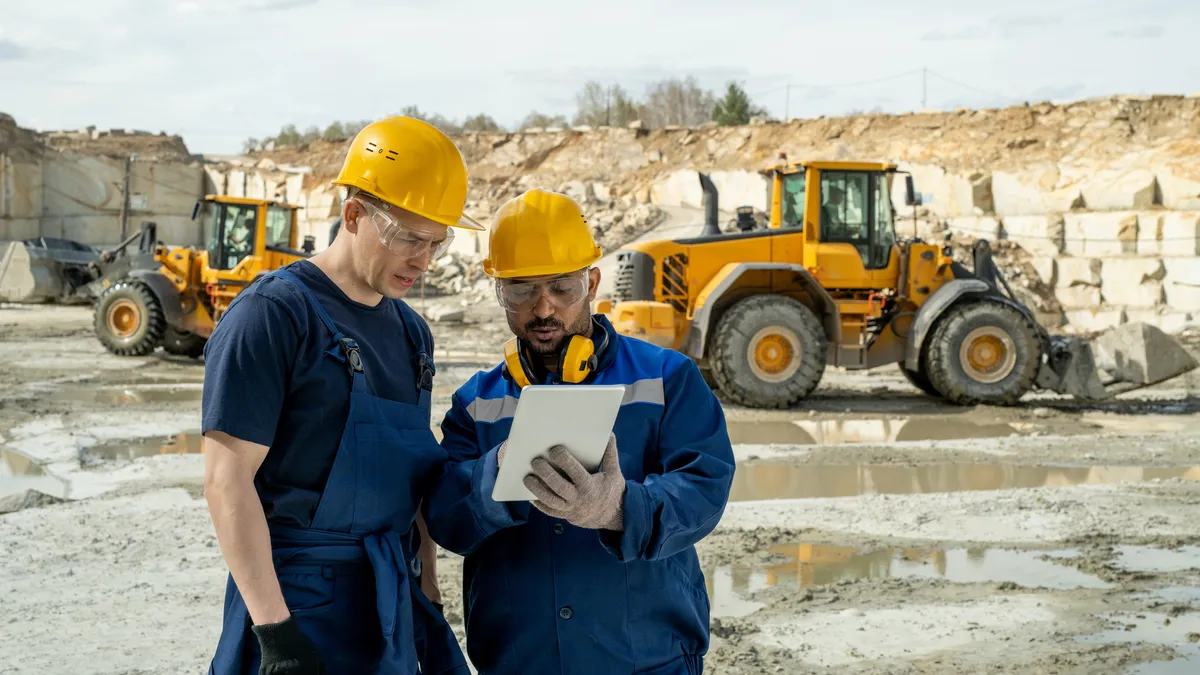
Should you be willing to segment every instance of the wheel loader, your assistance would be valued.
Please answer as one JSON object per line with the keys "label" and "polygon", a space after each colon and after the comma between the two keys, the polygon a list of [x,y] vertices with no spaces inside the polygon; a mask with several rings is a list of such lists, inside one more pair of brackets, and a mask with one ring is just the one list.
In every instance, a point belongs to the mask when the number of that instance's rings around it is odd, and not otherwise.
{"label": "wheel loader", "polygon": [[[260,276],[297,260],[311,256],[315,241],[306,236],[302,250],[297,250],[297,207],[268,200],[209,195],[198,201],[192,215],[193,221],[202,213],[208,227],[208,249],[166,246],[157,239],[155,222],[144,222],[140,231],[90,265],[91,277],[85,288],[94,298],[94,330],[102,345],[113,354],[131,356],[148,354],[161,345],[168,353],[196,358],[202,354],[206,341],[233,299]],[[136,252],[129,251],[136,240]]]}
{"label": "wheel loader", "polygon": [[1152,325],[1127,324],[1099,337],[1094,343],[1050,334],[1015,295],[994,263],[986,239],[975,243],[971,268],[953,259],[950,238],[940,244],[896,239],[892,193],[897,175],[905,175],[905,204],[914,208],[922,202],[911,176],[890,163],[817,161],[789,162],[782,154],[779,162],[762,172],[769,185],[770,210],[767,227],[753,227],[746,219],[732,232],[722,232],[717,224],[717,193],[707,175],[699,174],[707,209],[705,228],[699,236],[630,244],[618,251],[613,296],[597,304],[620,333],[683,352],[697,362],[709,383],[734,403],[757,408],[791,408],[818,386],[828,365],[857,371],[896,364],[910,383],[927,394],[961,405],[1012,405],[1036,387],[1093,402],[1166,380],[1198,367],[1184,349]]}

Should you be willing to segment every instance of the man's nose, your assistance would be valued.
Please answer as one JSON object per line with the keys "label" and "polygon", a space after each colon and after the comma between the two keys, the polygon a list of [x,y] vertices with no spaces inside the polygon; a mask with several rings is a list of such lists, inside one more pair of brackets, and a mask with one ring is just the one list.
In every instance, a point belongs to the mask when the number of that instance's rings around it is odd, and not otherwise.
{"label": "man's nose", "polygon": [[539,293],[538,299],[534,307],[534,314],[540,319],[548,318],[554,314],[554,306],[550,301],[547,293]]}

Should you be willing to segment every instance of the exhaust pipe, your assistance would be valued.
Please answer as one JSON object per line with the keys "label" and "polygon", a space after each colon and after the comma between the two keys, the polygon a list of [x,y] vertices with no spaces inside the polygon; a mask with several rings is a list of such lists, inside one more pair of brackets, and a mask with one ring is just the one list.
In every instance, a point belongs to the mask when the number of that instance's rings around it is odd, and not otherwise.
{"label": "exhaust pipe", "polygon": [[705,224],[700,236],[714,236],[722,234],[718,221],[718,193],[716,188],[706,173],[699,173],[699,178],[704,195],[705,215]]}

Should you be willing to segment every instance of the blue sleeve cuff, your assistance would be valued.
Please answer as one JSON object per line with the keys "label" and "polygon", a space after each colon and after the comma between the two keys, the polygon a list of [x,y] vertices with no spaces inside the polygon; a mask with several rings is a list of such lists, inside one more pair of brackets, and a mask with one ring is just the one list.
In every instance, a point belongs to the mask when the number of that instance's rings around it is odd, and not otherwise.
{"label": "blue sleeve cuff", "polygon": [[601,545],[619,560],[625,562],[641,558],[649,541],[652,525],[648,493],[645,486],[627,479],[623,505],[623,531],[598,530]]}
{"label": "blue sleeve cuff", "polygon": [[531,504],[527,502],[498,502],[492,499],[492,495],[498,471],[498,454],[500,446],[496,446],[477,460],[472,475],[472,482],[476,487],[475,495],[478,500],[476,513],[485,521],[488,527],[483,528],[486,535],[496,530],[520,524],[527,520]]}

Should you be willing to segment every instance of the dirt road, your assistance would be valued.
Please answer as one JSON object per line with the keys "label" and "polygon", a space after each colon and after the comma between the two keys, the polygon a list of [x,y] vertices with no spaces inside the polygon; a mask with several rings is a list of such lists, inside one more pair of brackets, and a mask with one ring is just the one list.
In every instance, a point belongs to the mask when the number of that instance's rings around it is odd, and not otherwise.
{"label": "dirt road", "polygon": [[[952,408],[918,394],[891,368],[870,375],[830,371],[814,396],[795,411],[765,413],[727,406],[727,419],[740,463],[731,502],[718,529],[699,545],[712,603],[713,644],[705,668],[709,673],[1188,673],[1200,671],[1200,382],[1195,373],[1115,403],[1087,408],[1053,397],[1034,398],[1015,408]],[[109,357],[92,337],[87,308],[0,307],[0,493],[8,507],[28,488],[68,501],[43,498],[0,516],[1,673],[203,673],[219,632],[225,570],[201,494],[198,426],[203,364],[158,353],[142,358]],[[505,329],[501,316],[484,302],[469,309],[466,323],[433,324],[439,350],[435,422],[455,387],[474,371],[495,364]],[[449,614],[461,630],[460,560],[444,553],[438,566]]]}

